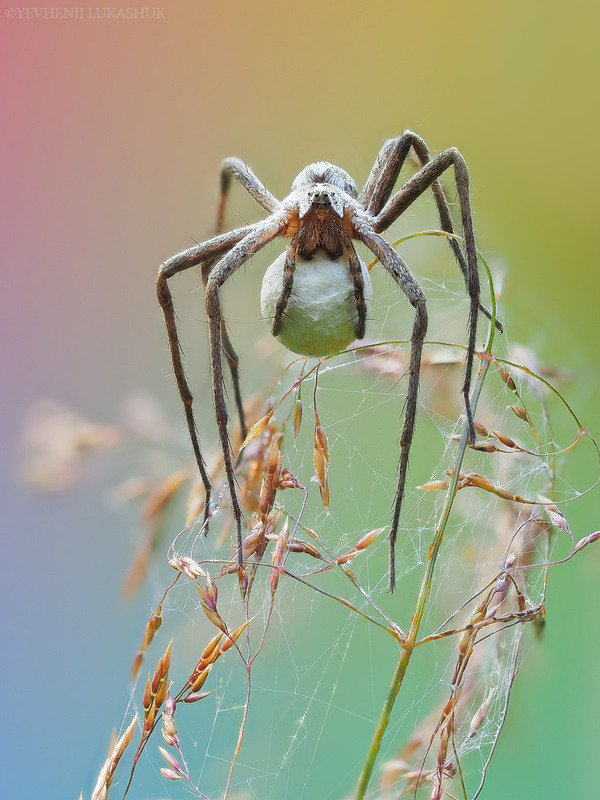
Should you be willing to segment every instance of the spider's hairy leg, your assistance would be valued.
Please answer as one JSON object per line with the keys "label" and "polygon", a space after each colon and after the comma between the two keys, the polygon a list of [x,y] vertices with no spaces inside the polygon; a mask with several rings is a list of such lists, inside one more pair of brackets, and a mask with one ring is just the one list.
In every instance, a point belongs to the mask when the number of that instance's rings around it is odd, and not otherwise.
{"label": "spider's hairy leg", "polygon": [[282,291],[277,303],[272,325],[272,334],[275,338],[281,332],[283,325],[283,317],[292,293],[297,253],[298,234],[295,234],[286,252],[283,272]]}
{"label": "spider's hairy leg", "polygon": [[365,184],[358,197],[358,201],[370,214],[375,215],[379,213],[389,198],[410,150],[412,143],[412,133],[406,130],[400,137],[387,140],[382,147],[377,157]]}
{"label": "spider's hairy leg", "polygon": [[263,222],[258,224],[220,260],[208,277],[205,294],[206,310],[209,326],[210,353],[214,408],[220,440],[228,486],[230,491],[233,512],[236,523],[238,558],[239,567],[243,570],[242,527],[242,512],[239,502],[231,446],[227,427],[228,415],[225,394],[222,360],[223,340],[222,342],[223,319],[219,295],[219,290],[225,281],[244,263],[270,241],[282,233],[288,221],[288,213],[273,214]]}
{"label": "spider's hairy leg", "polygon": [[357,314],[355,328],[355,334],[357,339],[363,339],[366,331],[367,307],[364,294],[365,284],[360,260],[349,237],[345,234],[344,239],[345,255],[348,261],[348,268],[353,281],[354,291],[354,298]]}
{"label": "spider's hairy leg", "polygon": [[169,279],[180,272],[199,265],[208,260],[214,259],[243,239],[256,226],[250,226],[214,238],[205,243],[195,246],[172,257],[161,265],[158,273],[156,287],[158,300],[163,311],[174,374],[179,392],[184,408],[188,430],[195,458],[205,490],[205,500],[204,519],[207,523],[210,513],[211,486],[202,452],[193,411],[193,398],[183,364],[183,355],[178,333],[172,296],[168,284]]}
{"label": "spider's hairy leg", "polygon": [[[374,216],[379,214],[389,199],[400,172],[412,147],[422,167],[430,161],[430,152],[424,140],[414,132],[406,130],[401,136],[387,141],[380,151],[366,183],[361,192],[359,198],[366,210]],[[454,229],[448,201],[441,183],[435,179],[431,184],[440,222],[440,229],[453,235]],[[465,257],[458,241],[453,238],[448,238],[448,243],[459,266],[468,291],[469,269]],[[479,309],[490,321],[492,316],[489,310],[479,302]],[[498,331],[503,332],[502,323],[496,319],[495,324]],[[397,216],[390,219],[383,230],[395,221]]]}
{"label": "spider's hairy leg", "polygon": [[216,230],[220,233],[223,229],[227,201],[232,177],[236,179],[257,202],[267,211],[271,214],[280,204],[278,200],[262,183],[253,172],[241,159],[234,157],[228,157],[223,160],[221,167],[221,194],[218,209]]}
{"label": "spider's hairy leg", "polygon": [[374,254],[400,287],[415,309],[415,319],[412,332],[409,371],[409,380],[405,403],[404,416],[400,439],[400,453],[398,469],[398,479],[394,502],[394,507],[389,538],[390,546],[389,569],[389,589],[393,592],[395,585],[395,546],[400,514],[404,495],[410,450],[414,433],[421,366],[421,356],[428,323],[425,296],[420,286],[406,265],[395,251],[371,226],[359,221],[355,228],[356,235]]}
{"label": "spider's hairy leg", "polygon": [[386,204],[380,213],[375,217],[373,225],[375,231],[380,232],[386,230],[417,198],[431,187],[450,166],[454,167],[455,180],[461,213],[461,220],[465,242],[466,260],[466,286],[470,301],[468,324],[467,352],[465,362],[465,374],[462,389],[469,433],[469,440],[471,444],[475,442],[475,431],[470,398],[470,390],[477,332],[478,313],[480,305],[480,288],[476,249],[469,194],[469,175],[467,165],[457,148],[449,148],[431,159],[414,175],[404,185]]}
{"label": "spider's hairy leg", "polygon": [[[241,159],[234,157],[228,157],[222,162],[220,180],[221,192],[217,215],[216,230],[217,235],[223,231],[227,200],[232,177],[236,179],[257,202],[269,212],[274,211],[280,204],[277,198],[269,192],[248,166]],[[224,350],[230,372],[242,438],[245,438],[247,433],[239,375],[239,359],[235,350],[224,322],[222,336]],[[215,259],[202,263],[202,280],[205,287],[209,275],[215,263]]]}
{"label": "spider's hairy leg", "polygon": [[225,321],[222,322],[222,332],[223,348],[230,372],[234,394],[234,398],[238,416],[242,441],[246,438],[247,432],[240,382],[239,371],[239,358],[233,346],[227,329]]}
{"label": "spider's hairy leg", "polygon": [[[224,350],[230,373],[242,439],[245,439],[247,432],[240,382],[239,358],[235,350],[226,327],[225,321],[223,321],[222,328],[223,350]],[[212,259],[202,264],[201,271],[203,286],[205,287],[211,270],[214,266],[216,259]]]}

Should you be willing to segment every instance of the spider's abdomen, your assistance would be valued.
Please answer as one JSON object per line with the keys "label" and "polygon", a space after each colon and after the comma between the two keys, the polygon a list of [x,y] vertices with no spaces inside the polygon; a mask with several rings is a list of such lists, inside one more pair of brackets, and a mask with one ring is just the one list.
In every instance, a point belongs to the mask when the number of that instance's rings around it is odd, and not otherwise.
{"label": "spider's abdomen", "polygon": [[[297,255],[292,289],[282,319],[282,325],[275,337],[292,352],[307,356],[326,356],[343,350],[356,339],[357,309],[354,284],[349,269],[346,257],[334,261],[319,249],[309,261]],[[283,289],[286,253],[284,253],[266,270],[261,291],[261,310],[267,324],[272,325]],[[367,307],[373,297],[368,269],[361,260],[360,264],[364,285],[364,302]]]}

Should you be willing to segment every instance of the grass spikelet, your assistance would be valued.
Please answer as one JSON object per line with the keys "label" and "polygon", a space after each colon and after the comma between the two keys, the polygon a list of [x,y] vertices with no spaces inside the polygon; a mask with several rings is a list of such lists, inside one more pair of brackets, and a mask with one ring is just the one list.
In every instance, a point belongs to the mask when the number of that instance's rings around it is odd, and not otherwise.
{"label": "grass spikelet", "polygon": [[517,446],[513,439],[507,436],[496,430],[492,430],[491,433],[500,441],[506,446],[510,448],[514,448]]}
{"label": "grass spikelet", "polygon": [[138,651],[133,662],[131,676],[133,680],[136,677],[143,661],[143,654],[151,643],[157,630],[162,626],[162,601],[150,617],[146,626],[143,638]]}
{"label": "grass spikelet", "polygon": [[269,578],[271,587],[271,593],[274,597],[278,583],[280,574],[280,569],[284,561],[288,548],[289,534],[289,519],[286,517],[279,535],[277,538],[276,545],[272,553],[271,562],[272,567]]}
{"label": "grass spikelet", "polygon": [[250,624],[250,620],[247,620],[241,625],[237,628],[232,633],[228,634],[226,638],[221,642],[219,650],[219,655],[223,654],[234,645],[237,640],[242,633],[248,626]]}
{"label": "grass spikelet", "polygon": [[273,414],[273,410],[271,410],[252,425],[243,442],[241,447],[244,448],[262,433],[268,425]]}
{"label": "grass spikelet", "polygon": [[516,386],[515,382],[508,372],[501,365],[496,362],[496,366],[499,374],[502,380],[508,387],[511,391],[516,392]]}
{"label": "grass spikelet", "polygon": [[531,424],[531,423],[526,410],[524,407],[515,405],[510,405],[510,407],[513,412],[518,418]]}
{"label": "grass spikelet", "polygon": [[329,457],[328,445],[325,430],[319,423],[318,414],[315,414],[315,423],[314,446],[313,457],[317,480],[323,504],[328,510],[329,506],[329,494],[328,479]]}
{"label": "grass spikelet", "polygon": [[580,551],[585,547],[590,544],[599,540],[600,538],[600,531],[597,531],[579,540],[575,546],[573,552],[576,553]]}
{"label": "grass spikelet", "polygon": [[359,552],[367,548],[371,544],[372,544],[380,533],[386,529],[385,527],[374,530],[366,534],[356,543],[352,549],[335,559],[334,563],[341,565],[352,561]]}
{"label": "grass spikelet", "polygon": [[223,635],[224,634],[220,633],[214,636],[205,647],[201,655],[201,659],[209,662],[214,653],[217,651],[219,643]]}
{"label": "grass spikelet", "polygon": [[100,772],[95,786],[91,796],[91,800],[104,800],[111,784],[118,764],[125,750],[131,741],[137,722],[137,714],[131,721],[125,731],[115,744],[111,754],[104,764]]}
{"label": "grass spikelet", "polygon": [[212,694],[214,690],[202,692],[190,692],[189,694],[182,698],[182,702],[187,703],[194,703],[200,700],[204,699]]}
{"label": "grass spikelet", "polygon": [[302,403],[299,396],[294,403],[292,419],[294,435],[294,439],[297,439],[300,430],[302,419]]}
{"label": "grass spikelet", "polygon": [[443,480],[433,480],[420,485],[417,488],[422,490],[429,491],[446,490],[449,485],[447,481]]}

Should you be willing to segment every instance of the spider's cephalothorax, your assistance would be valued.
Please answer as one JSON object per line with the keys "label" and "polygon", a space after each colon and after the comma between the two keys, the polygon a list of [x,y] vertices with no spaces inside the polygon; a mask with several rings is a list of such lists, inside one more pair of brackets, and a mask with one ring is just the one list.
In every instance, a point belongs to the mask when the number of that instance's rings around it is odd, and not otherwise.
{"label": "spider's cephalothorax", "polygon": [[305,167],[294,180],[291,187],[293,192],[316,183],[326,183],[338,188],[355,199],[357,196],[357,191],[355,182],[349,174],[341,168],[329,162],[323,161],[319,161]]}
{"label": "spider's cephalothorax", "polygon": [[327,162],[317,162],[306,167],[293,182],[291,197],[298,203],[298,235],[296,249],[299,256],[305,260],[311,259],[317,249],[321,249],[332,259],[338,259],[344,251],[344,230],[343,223],[345,212],[356,197],[356,188],[353,180],[344,170]]}
{"label": "spider's cephalothorax", "polygon": [[[414,309],[408,379],[400,439],[400,454],[390,534],[390,590],[395,586],[394,550],[405,487],[409,455],[415,424],[422,348],[427,328],[426,300],[419,284],[397,252],[381,235],[422,194],[431,188],[443,231],[453,233],[453,221],[439,178],[448,168],[453,167],[464,239],[464,251],[454,237],[448,241],[464,278],[469,301],[468,331],[463,388],[469,440],[474,443],[475,431],[469,395],[476,339],[478,312],[491,316],[480,303],[480,288],[469,195],[469,176],[465,161],[455,148],[446,149],[431,159],[427,146],[419,136],[407,130],[399,137],[385,142],[360,194],[349,174],[329,162],[317,162],[306,167],[293,182],[291,194],[281,202],[266,189],[249,167],[237,158],[227,158],[222,165],[218,230],[222,230],[226,199],[233,176],[269,214],[264,220],[220,235],[176,255],[160,266],[157,282],[157,293],[165,318],[174,373],[184,407],[191,441],[206,492],[205,523],[210,517],[211,484],[203,458],[192,409],[193,398],[185,374],[169,279],[178,273],[200,264],[205,290],[205,302],[208,321],[214,407],[237,532],[237,554],[240,570],[244,568],[242,544],[242,512],[238,497],[234,462],[229,439],[222,354],[229,364],[242,431],[245,436],[245,424],[239,385],[238,359],[227,332],[220,304],[220,289],[227,279],[254,254],[278,236],[290,240],[286,251],[280,258],[280,277],[270,313],[273,334],[281,336],[282,328],[295,325],[303,307],[296,304],[294,314],[288,313],[296,269],[307,262],[321,269],[326,283],[338,282],[341,269],[348,286],[350,335],[361,339],[365,331],[368,272],[356,254],[354,242],[358,241],[372,253],[405,294]],[[395,194],[391,194],[411,148],[422,166]]]}

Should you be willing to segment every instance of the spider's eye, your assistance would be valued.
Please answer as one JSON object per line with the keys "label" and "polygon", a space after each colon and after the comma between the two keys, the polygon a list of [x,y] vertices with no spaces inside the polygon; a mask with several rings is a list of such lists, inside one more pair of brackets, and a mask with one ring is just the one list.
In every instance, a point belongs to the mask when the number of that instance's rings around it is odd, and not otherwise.
{"label": "spider's eye", "polygon": [[324,189],[315,189],[308,192],[309,199],[312,205],[318,208],[324,208],[331,205],[333,199],[330,192]]}

